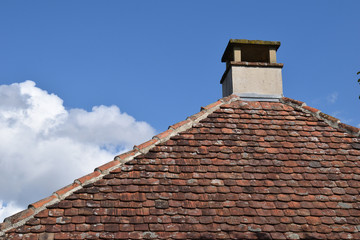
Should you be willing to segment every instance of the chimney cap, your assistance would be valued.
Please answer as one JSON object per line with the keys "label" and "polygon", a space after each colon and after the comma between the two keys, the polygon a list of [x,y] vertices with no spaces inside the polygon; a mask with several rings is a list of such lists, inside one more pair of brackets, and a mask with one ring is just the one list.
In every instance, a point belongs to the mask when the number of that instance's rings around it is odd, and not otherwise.
{"label": "chimney cap", "polygon": [[275,51],[279,48],[281,43],[278,41],[269,41],[257,40],[237,39],[230,39],[223,55],[221,61],[224,62],[233,61],[234,59],[234,55],[233,57],[234,52],[234,48],[239,48],[248,46],[263,48],[270,48],[275,49]]}

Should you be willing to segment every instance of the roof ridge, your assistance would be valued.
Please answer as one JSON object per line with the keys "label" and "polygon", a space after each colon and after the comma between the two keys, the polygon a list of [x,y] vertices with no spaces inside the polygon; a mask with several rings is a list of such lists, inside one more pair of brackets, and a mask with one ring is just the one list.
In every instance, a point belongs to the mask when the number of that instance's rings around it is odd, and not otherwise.
{"label": "roof ridge", "polygon": [[139,155],[145,154],[158,144],[168,140],[172,137],[192,127],[196,123],[197,123],[224,105],[240,99],[239,96],[233,94],[229,96],[222,98],[215,102],[201,108],[199,112],[186,118],[186,120],[179,122],[168,127],[168,130],[156,135],[150,140],[139,145],[135,145],[134,149],[119,155],[115,156],[114,160],[95,168],[94,171],[82,177],[75,179],[73,183],[66,186],[56,191],[51,195],[36,202],[29,205],[28,208],[4,219],[3,223],[0,224],[0,237],[4,235],[6,231],[20,226],[26,223],[28,220],[47,207],[61,201],[74,192],[89,184],[101,179],[111,171],[132,160]]}
{"label": "roof ridge", "polygon": [[341,122],[339,119],[322,112],[318,109],[309,106],[304,102],[285,97],[282,97],[279,101],[290,106],[296,109],[310,114],[318,119],[322,120],[331,126],[331,127],[342,130],[348,133],[357,137],[359,137],[360,135],[360,129],[358,128]]}

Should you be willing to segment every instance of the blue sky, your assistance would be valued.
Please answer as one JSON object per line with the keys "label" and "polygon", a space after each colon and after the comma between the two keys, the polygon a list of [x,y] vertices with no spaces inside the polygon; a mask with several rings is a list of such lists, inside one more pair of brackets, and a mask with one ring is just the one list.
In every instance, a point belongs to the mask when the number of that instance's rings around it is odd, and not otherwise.
{"label": "blue sky", "polygon": [[[360,69],[360,31],[359,17],[360,1],[154,1],[93,1],[89,0],[65,1],[14,1],[2,0],[0,5],[0,83],[3,87],[2,98],[13,102],[17,99],[35,99],[32,104],[46,102],[49,98],[49,104],[40,109],[54,109],[51,122],[61,116],[67,121],[57,124],[67,127],[50,131],[55,136],[81,142],[83,148],[96,145],[101,156],[129,148],[131,144],[142,142],[143,138],[129,139],[143,133],[146,138],[157,132],[165,131],[168,126],[198,112],[200,108],[221,98],[220,79],[226,66],[220,60],[229,38],[270,40],[282,42],[277,55],[278,62],[284,63],[283,74],[284,95],[304,102],[351,125],[360,126],[359,96],[360,92],[356,74]],[[20,202],[21,193],[15,193],[10,196],[0,195],[0,211],[12,202],[21,208],[27,202],[36,201],[49,192],[40,192]],[[29,127],[40,126],[49,120],[38,119],[34,109],[30,124],[20,129],[23,137]],[[124,129],[116,134],[126,136],[120,139],[113,136],[109,126]],[[71,182],[65,177],[65,182],[58,182],[48,188],[61,187]],[[33,153],[34,160],[40,154],[49,156],[41,148]],[[99,133],[92,136],[88,131],[101,125]],[[21,110],[15,114],[9,110],[10,115],[20,121]],[[28,136],[39,140],[39,132],[34,131]],[[74,135],[75,126],[81,126],[84,130]],[[126,132],[126,126],[138,129],[134,132]],[[104,141],[87,141],[91,136]],[[116,117],[121,118],[124,125],[116,123]],[[21,143],[17,148],[18,152],[23,151]],[[44,181],[39,174],[38,181],[31,184]],[[12,165],[8,163],[11,169],[22,164]],[[49,132],[40,134],[45,138]],[[74,179],[79,175],[68,177]],[[107,153],[101,152],[105,148]]]}
{"label": "blue sky", "polygon": [[[219,81],[225,67],[220,60],[229,38],[257,39],[281,41],[282,45],[278,52],[278,61],[283,63],[284,96],[301,100],[330,114],[337,113],[339,117],[353,125],[360,124],[358,107],[360,103],[357,99],[360,91],[356,81],[356,73],[360,66],[360,56],[359,1],[104,1],[0,1],[1,52],[0,57],[0,81],[3,85],[31,79],[41,88],[57,95],[63,99],[66,108],[79,107],[90,110],[93,105],[116,105],[136,118],[146,121],[160,131],[165,130],[168,126],[198,111],[200,106],[210,103],[221,97],[221,88]],[[329,95],[338,94],[335,103],[326,101]]]}

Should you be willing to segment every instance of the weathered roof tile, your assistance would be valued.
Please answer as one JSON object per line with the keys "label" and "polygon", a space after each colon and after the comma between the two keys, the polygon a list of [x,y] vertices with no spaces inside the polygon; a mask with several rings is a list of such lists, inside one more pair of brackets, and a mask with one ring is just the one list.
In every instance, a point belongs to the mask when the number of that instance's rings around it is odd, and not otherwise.
{"label": "weathered roof tile", "polygon": [[32,208],[39,208],[43,206],[43,205],[48,203],[51,202],[57,198],[55,195],[52,195],[48,197],[40,200],[36,202],[29,205],[31,209]]}
{"label": "weathered roof tile", "polygon": [[120,239],[143,238],[170,239],[199,239],[203,238],[226,239],[290,239],[323,238],[327,239],[358,238],[360,209],[359,201],[360,183],[360,161],[359,129],[342,123],[316,109],[307,106],[302,102],[282,97],[281,102],[246,102],[233,95],[204,107],[202,111],[177,124],[172,125],[166,132],[158,134],[151,140],[138,146],[134,150],[117,156],[115,160],[96,168],[94,172],[78,179],[74,183],[59,190],[53,195],[34,204],[27,210],[5,220],[1,227],[6,239],[19,237],[36,238],[52,237],[57,239],[86,238],[116,238]]}

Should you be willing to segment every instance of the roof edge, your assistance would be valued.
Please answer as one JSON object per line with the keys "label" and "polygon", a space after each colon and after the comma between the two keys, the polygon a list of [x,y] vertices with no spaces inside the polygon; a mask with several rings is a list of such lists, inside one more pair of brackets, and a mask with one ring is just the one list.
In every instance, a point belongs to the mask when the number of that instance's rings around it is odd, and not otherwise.
{"label": "roof edge", "polygon": [[360,137],[360,129],[356,127],[343,123],[341,123],[339,119],[336,118],[322,112],[318,109],[309,106],[304,102],[303,102],[285,97],[282,97],[279,101],[290,106],[296,109],[310,114],[318,119],[322,120],[328,124],[332,127],[337,129],[342,130],[356,137]]}
{"label": "roof edge", "polygon": [[192,127],[196,123],[197,123],[221,107],[222,105],[227,104],[240,99],[239,96],[233,94],[229,96],[222,98],[215,102],[204,107],[201,107],[200,112],[197,113],[188,117],[184,120],[173,125],[169,126],[168,130],[156,135],[150,140],[139,145],[135,145],[134,149],[119,155],[115,156],[114,160],[104,164],[94,169],[94,171],[82,177],[75,179],[73,183],[66,186],[56,191],[51,195],[36,202],[29,205],[28,208],[4,219],[3,223],[0,224],[0,237],[4,235],[8,231],[14,228],[21,226],[41,211],[51,205],[59,202],[84,186],[92,183],[102,178],[113,170],[132,160],[138,155],[145,154],[158,144],[168,140],[172,137]]}

